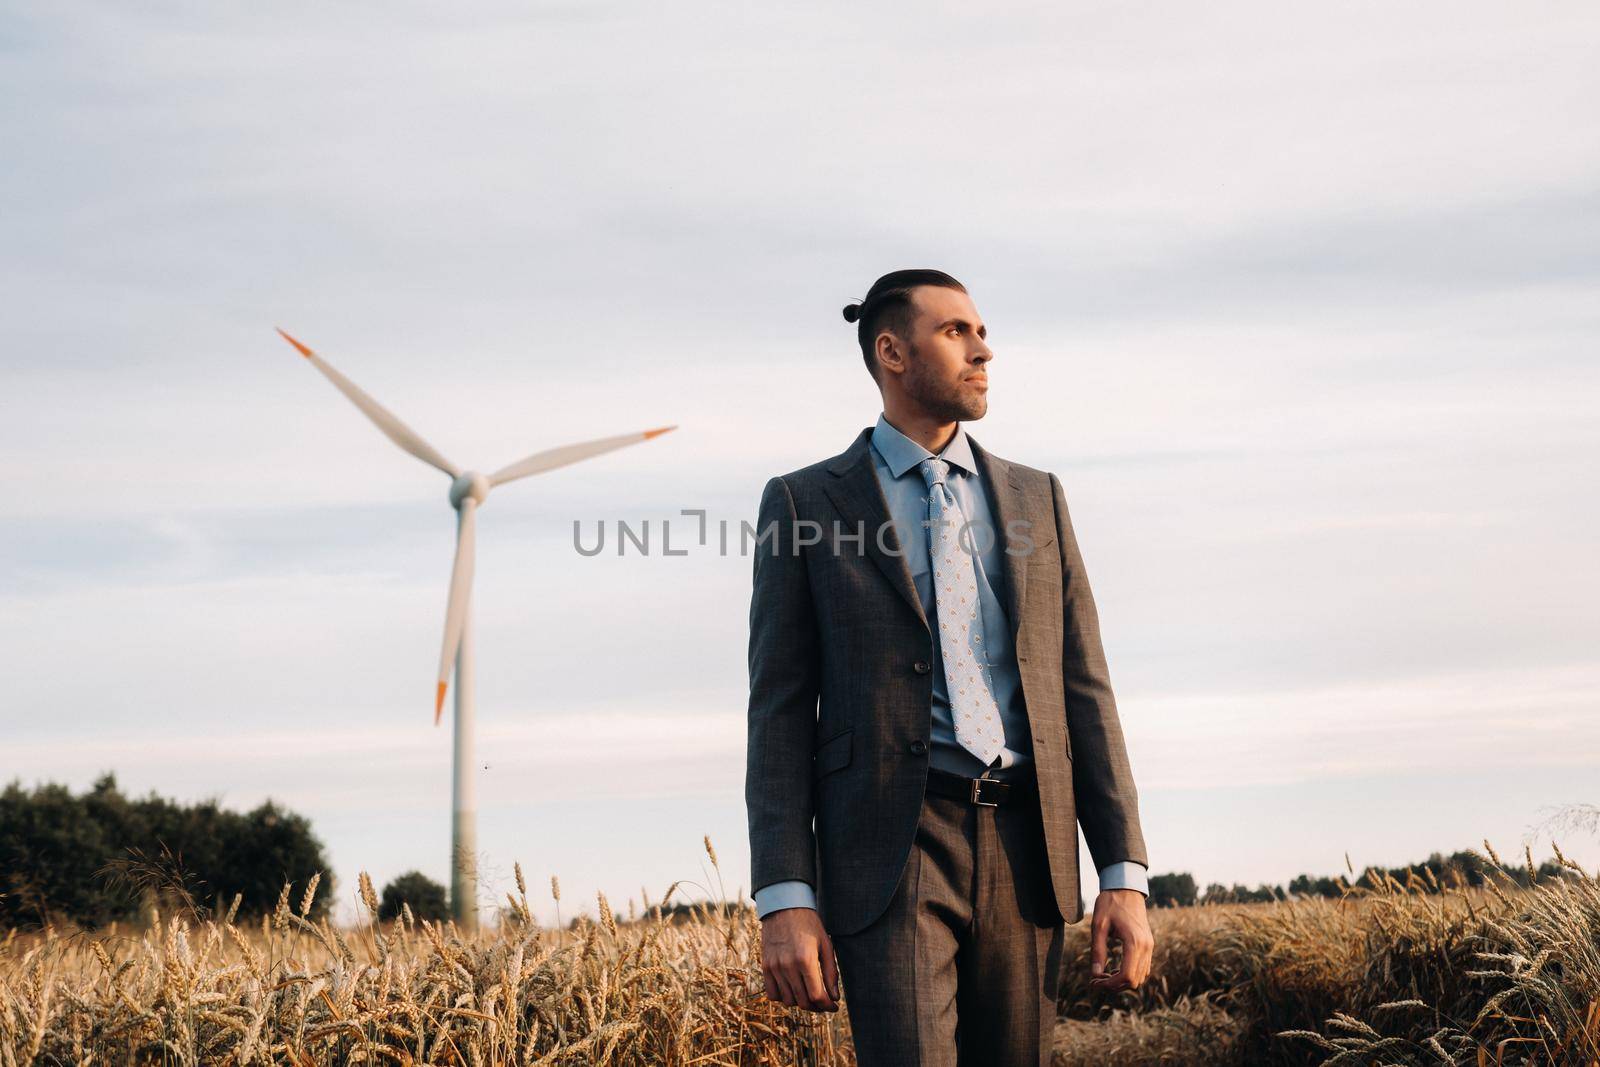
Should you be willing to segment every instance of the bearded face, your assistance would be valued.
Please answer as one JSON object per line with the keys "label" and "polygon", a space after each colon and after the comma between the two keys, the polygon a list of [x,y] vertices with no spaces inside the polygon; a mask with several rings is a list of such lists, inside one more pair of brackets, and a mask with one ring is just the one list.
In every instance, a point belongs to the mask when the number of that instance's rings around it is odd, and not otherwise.
{"label": "bearded face", "polygon": [[973,378],[975,371],[971,363],[946,347],[923,345],[912,342],[907,344],[908,352],[903,382],[906,393],[932,416],[949,421],[969,421],[982,418],[987,410],[987,375],[982,376],[981,383]]}

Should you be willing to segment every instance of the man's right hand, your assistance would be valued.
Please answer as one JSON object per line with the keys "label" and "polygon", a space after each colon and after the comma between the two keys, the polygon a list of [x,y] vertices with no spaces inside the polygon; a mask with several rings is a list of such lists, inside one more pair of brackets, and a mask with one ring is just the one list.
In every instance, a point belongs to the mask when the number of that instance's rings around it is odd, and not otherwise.
{"label": "man's right hand", "polygon": [[772,911],[761,920],[763,971],[766,997],[797,1007],[813,1011],[834,1012],[838,1010],[840,997],[837,965],[832,945],[816,910],[805,906]]}

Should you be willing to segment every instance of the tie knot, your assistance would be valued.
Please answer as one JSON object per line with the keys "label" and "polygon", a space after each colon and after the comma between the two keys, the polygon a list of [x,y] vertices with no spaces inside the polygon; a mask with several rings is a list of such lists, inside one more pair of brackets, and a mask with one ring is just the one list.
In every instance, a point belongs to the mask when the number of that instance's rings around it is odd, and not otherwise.
{"label": "tie knot", "polygon": [[931,457],[922,461],[920,471],[928,488],[946,482],[949,469],[948,462],[941,459]]}

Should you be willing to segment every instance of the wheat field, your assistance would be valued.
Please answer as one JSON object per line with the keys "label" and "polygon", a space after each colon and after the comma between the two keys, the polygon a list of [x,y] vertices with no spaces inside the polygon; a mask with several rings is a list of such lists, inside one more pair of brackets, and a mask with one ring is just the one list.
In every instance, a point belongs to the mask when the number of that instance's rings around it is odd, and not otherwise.
{"label": "wheat field", "polygon": [[[816,1016],[773,1004],[760,994],[759,925],[750,908],[697,905],[677,919],[665,909],[677,886],[635,918],[617,916],[603,895],[567,929],[533,923],[521,869],[498,924],[473,936],[410,916],[379,924],[371,881],[360,876],[363,921],[342,927],[307,918],[317,886],[285,887],[275,910],[257,922],[154,911],[138,930],[11,932],[0,945],[0,1067],[30,1064],[387,1064],[852,1065],[846,1014]],[[1352,886],[1344,898],[1153,910],[1157,947],[1151,980],[1140,990],[1109,999],[1088,991],[1088,922],[1071,926],[1063,974],[1058,1064],[1600,1064],[1600,882],[1567,859],[1563,876],[1517,885],[1485,842],[1499,877],[1487,887],[1441,886],[1422,878]]]}

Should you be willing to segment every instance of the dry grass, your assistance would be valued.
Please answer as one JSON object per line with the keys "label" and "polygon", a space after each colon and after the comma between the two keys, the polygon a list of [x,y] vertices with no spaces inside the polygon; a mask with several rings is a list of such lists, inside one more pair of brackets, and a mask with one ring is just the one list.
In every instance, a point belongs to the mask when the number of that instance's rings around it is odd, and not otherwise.
{"label": "dry grass", "polygon": [[760,995],[759,926],[750,910],[700,908],[685,922],[661,917],[676,885],[643,921],[619,921],[601,895],[597,921],[581,916],[573,929],[553,930],[532,924],[521,869],[500,928],[468,938],[448,924],[413,921],[409,913],[385,928],[376,922],[377,900],[365,875],[359,880],[368,921],[353,929],[307,920],[314,885],[294,909],[287,886],[274,914],[246,928],[227,915],[200,921],[152,916],[149,927],[132,937],[110,933],[8,937],[0,948],[0,1064],[449,1064],[598,1063],[639,1065],[853,1063],[842,1019],[814,1017],[770,1002]]}
{"label": "dry grass", "polygon": [[[0,947],[0,1067],[33,1063],[288,1064],[852,1064],[845,1016],[811,1016],[774,1005],[760,995],[758,924],[749,909],[699,909],[686,921],[617,919],[602,896],[596,920],[581,917],[574,929],[550,930],[531,923],[521,873],[499,928],[468,938],[447,924],[371,921],[377,904],[368,879],[360,879],[367,920],[347,929],[307,920],[308,893],[294,907],[286,890],[275,914],[247,927],[229,917],[156,917],[141,931],[9,936]],[[1485,889],[1374,882],[1343,898],[1153,911],[1158,951],[1152,980],[1142,990],[1109,1000],[1087,990],[1088,922],[1069,928],[1057,1064],[1600,1064],[1600,883],[1570,863],[1572,875],[1516,888],[1507,877]]]}
{"label": "dry grass", "polygon": [[1592,1067],[1600,1063],[1600,881],[1555,851],[1570,875],[1538,881],[1531,855],[1525,852],[1529,889],[1518,888],[1490,845],[1484,842],[1501,882],[1489,881],[1486,898],[1453,891],[1423,897],[1395,883],[1372,897],[1373,911],[1363,939],[1368,948],[1357,975],[1359,996],[1352,996],[1344,1010],[1332,1012],[1322,1030],[1289,1031],[1322,1049],[1322,1064],[1544,1064]]}
{"label": "dry grass", "polygon": [[1070,929],[1057,1064],[1401,1065],[1498,1064],[1600,1065],[1600,882],[1563,858],[1569,876],[1536,880],[1528,859],[1529,888],[1518,887],[1486,841],[1496,880],[1485,887],[1443,886],[1421,876],[1356,885],[1344,898],[1156,910],[1151,913],[1157,948],[1150,983],[1109,1003],[1089,993],[1087,923]]}

